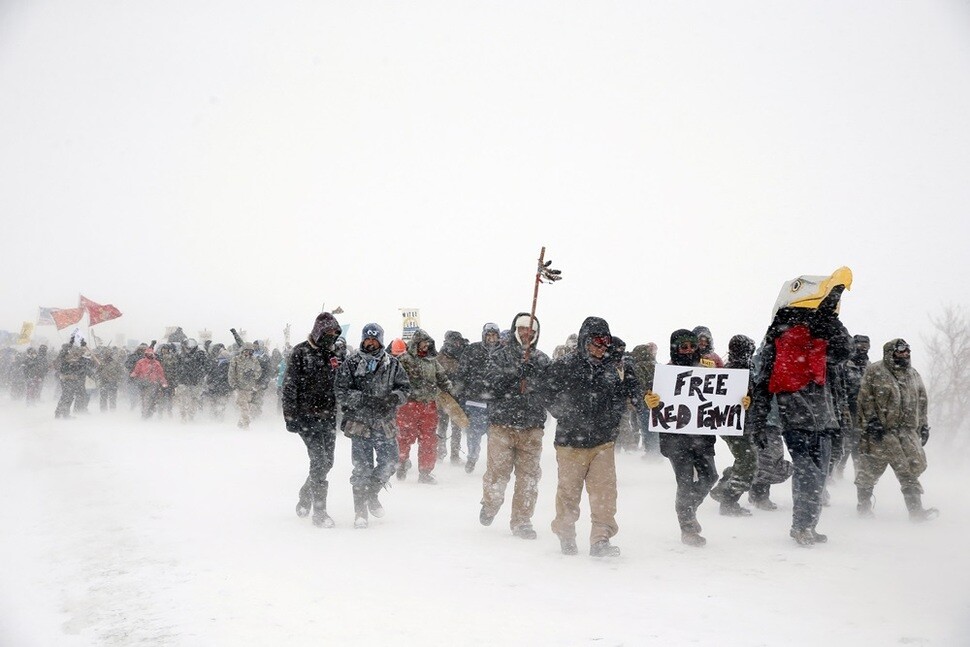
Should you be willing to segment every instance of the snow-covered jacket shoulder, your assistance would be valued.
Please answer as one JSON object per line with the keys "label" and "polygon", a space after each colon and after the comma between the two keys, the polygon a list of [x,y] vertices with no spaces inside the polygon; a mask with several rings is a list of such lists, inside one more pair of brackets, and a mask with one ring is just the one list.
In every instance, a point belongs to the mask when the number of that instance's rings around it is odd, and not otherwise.
{"label": "snow-covered jacket shoulder", "polygon": [[521,429],[531,429],[543,427],[547,416],[544,404],[544,396],[536,389],[541,385],[544,374],[551,362],[548,356],[540,350],[533,348],[530,353],[529,363],[535,366],[535,372],[525,377],[526,391],[522,391],[524,350],[513,337],[507,345],[486,356],[483,389],[491,397],[487,400],[489,423]]}

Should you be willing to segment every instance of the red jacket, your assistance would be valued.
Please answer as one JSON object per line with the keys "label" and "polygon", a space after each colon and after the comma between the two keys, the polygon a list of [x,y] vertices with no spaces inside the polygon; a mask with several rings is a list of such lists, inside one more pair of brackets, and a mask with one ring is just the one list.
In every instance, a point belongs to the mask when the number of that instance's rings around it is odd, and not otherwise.
{"label": "red jacket", "polygon": [[154,356],[146,356],[139,360],[135,365],[130,375],[131,378],[153,383],[157,383],[166,388],[168,385],[162,365]]}

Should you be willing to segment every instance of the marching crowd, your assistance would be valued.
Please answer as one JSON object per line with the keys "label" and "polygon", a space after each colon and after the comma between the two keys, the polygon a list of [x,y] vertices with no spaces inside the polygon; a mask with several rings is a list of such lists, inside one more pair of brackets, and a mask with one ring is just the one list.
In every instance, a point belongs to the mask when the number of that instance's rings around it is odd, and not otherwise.
{"label": "marching crowd", "polygon": [[869,362],[870,340],[864,335],[850,336],[837,315],[845,283],[831,283],[814,302],[777,303],[774,319],[760,346],[741,333],[730,338],[725,361],[715,350],[712,333],[706,326],[675,330],[669,339],[670,365],[749,370],[749,388],[741,403],[747,411],[743,436],[722,436],[732,456],[722,473],[715,467],[715,436],[650,431],[650,415],[664,404],[652,387],[658,347],[651,342],[628,349],[603,318],[590,316],[550,357],[537,348],[541,326],[533,313],[516,313],[507,331],[490,322],[483,325],[480,340],[470,342],[456,330],[445,333],[441,349],[425,330],[389,343],[377,322],[362,326],[359,344],[350,350],[333,313],[320,313],[305,341],[279,351],[245,340],[233,329],[234,345],[198,343],[178,330],[162,343],[141,344],[130,353],[118,348],[92,348],[73,338],[52,356],[46,347],[0,351],[0,385],[30,406],[37,403],[46,380],[54,378],[59,391],[54,417],[67,418],[86,412],[96,390],[102,412],[116,409],[119,390],[144,418],[168,416],[189,422],[202,412],[222,420],[233,396],[241,429],[262,413],[269,390],[289,432],[297,433],[306,446],[310,467],[298,495],[296,514],[325,529],[335,525],[326,508],[337,431],[351,439],[354,528],[367,528],[370,518],[385,515],[379,496],[391,478],[405,480],[416,464],[418,483],[435,485],[435,464],[447,460],[474,474],[486,443],[479,522],[491,526],[504,504],[508,487],[513,481],[509,525],[514,536],[529,540],[538,537],[532,522],[542,473],[540,467],[547,416],[555,418],[553,445],[558,469],[553,530],[565,555],[577,555],[576,529],[584,487],[590,508],[589,555],[608,558],[621,552],[610,540],[617,534],[615,453],[639,451],[646,460],[669,459],[676,483],[674,507],[684,544],[700,547],[706,544],[696,511],[709,495],[722,515],[750,516],[742,497],[758,510],[775,511],[770,488],[792,478],[793,508],[790,535],[802,547],[828,541],[816,528],[828,497],[826,483],[853,462],[860,518],[873,516],[872,491],[887,466],[894,470],[912,521],[932,520],[939,512],[923,506],[919,476],[927,467],[923,447],[929,439],[926,390],[911,362],[909,345],[901,338],[885,342],[881,360]]}

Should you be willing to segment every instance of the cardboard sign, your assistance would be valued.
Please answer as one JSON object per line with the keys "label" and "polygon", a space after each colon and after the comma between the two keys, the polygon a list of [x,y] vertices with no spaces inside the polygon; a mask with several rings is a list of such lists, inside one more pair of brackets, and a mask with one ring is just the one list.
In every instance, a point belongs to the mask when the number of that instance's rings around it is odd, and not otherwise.
{"label": "cardboard sign", "polygon": [[688,367],[658,364],[655,368],[653,391],[661,397],[661,406],[651,410],[649,421],[649,431],[669,433],[738,436],[743,435],[745,412],[741,402],[748,389],[749,370],[742,369]]}

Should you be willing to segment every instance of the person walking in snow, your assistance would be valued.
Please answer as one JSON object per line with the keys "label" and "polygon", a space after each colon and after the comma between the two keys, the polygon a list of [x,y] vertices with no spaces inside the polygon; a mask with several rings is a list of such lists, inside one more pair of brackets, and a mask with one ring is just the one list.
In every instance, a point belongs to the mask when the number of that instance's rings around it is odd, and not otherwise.
{"label": "person walking in snow", "polygon": [[922,504],[923,489],[918,477],[927,469],[927,460],[923,446],[928,442],[930,433],[927,416],[928,398],[920,375],[911,365],[911,352],[909,344],[902,339],[896,338],[883,345],[883,359],[870,365],[863,375],[858,398],[858,424],[863,431],[860,442],[860,464],[855,480],[858,497],[858,513],[864,517],[872,516],[872,491],[887,466],[891,466],[899,482],[910,517],[914,521],[926,521],[939,515],[935,508],[925,509]]}
{"label": "person walking in snow", "polygon": [[[751,516],[750,510],[741,506],[739,502],[741,496],[750,489],[757,470],[757,454],[751,437],[755,430],[747,417],[742,436],[721,436],[722,440],[726,443],[734,459],[733,464],[725,469],[721,478],[710,492],[711,499],[720,503],[720,514],[728,516]],[[730,339],[728,358],[725,368],[751,370],[755,345],[752,339],[744,335],[736,335]],[[752,378],[749,372],[749,386],[747,395],[750,397]]]}
{"label": "person walking in snow", "polygon": [[[438,409],[439,422],[437,428],[437,459],[442,462],[448,455],[449,441],[449,426],[451,430],[450,438],[451,464],[458,464],[460,460],[460,453],[462,430],[448,414],[446,409],[439,404]],[[443,344],[437,359],[444,369],[447,376],[454,386],[461,357],[468,345],[468,341],[459,332],[450,330],[445,333]]]}
{"label": "person walking in snow", "polygon": [[168,387],[168,382],[162,364],[157,358],[152,347],[145,347],[142,358],[137,361],[129,377],[139,386],[141,393],[142,418],[147,419],[152,416],[157,406],[162,390]]}
{"label": "person walking in snow", "polygon": [[584,484],[588,493],[591,518],[590,541],[590,555],[597,557],[619,556],[620,550],[609,541],[619,530],[615,517],[617,496],[614,444],[619,423],[629,398],[640,398],[640,387],[633,370],[617,371],[617,363],[621,358],[610,357],[608,352],[613,342],[609,326],[605,319],[591,316],[584,320],[579,331],[577,349],[553,362],[546,373],[543,390],[549,412],[557,419],[554,443],[558,467],[558,481],[556,499],[556,516],[551,525],[553,532],[559,537],[562,554],[574,555],[578,552],[575,526],[580,514],[580,501]]}
{"label": "person walking in snow", "polygon": [[262,369],[259,362],[254,356],[255,349],[253,344],[247,342],[242,344],[238,354],[232,357],[229,364],[228,380],[230,387],[237,392],[236,402],[240,412],[240,418],[237,426],[243,429],[249,428],[251,420],[252,393],[258,388],[258,381],[261,375]]}
{"label": "person walking in snow", "polygon": [[339,363],[334,345],[341,332],[340,325],[331,313],[323,312],[316,317],[313,327],[306,340],[296,345],[290,354],[282,380],[281,393],[283,415],[287,431],[298,434],[305,445],[309,459],[309,472],[299,492],[296,514],[300,517],[307,517],[312,510],[312,521],[316,527],[333,528],[334,522],[327,512],[328,476],[334,462],[337,405],[334,389],[336,374]]}
{"label": "person walking in snow", "polygon": [[[504,502],[507,486],[514,471],[515,477],[510,524],[513,536],[533,540],[538,536],[532,524],[541,474],[540,461],[546,414],[543,397],[540,390],[545,372],[550,364],[548,356],[537,348],[540,328],[538,320],[525,313],[519,313],[513,318],[512,333],[508,344],[489,353],[484,339],[487,334],[497,342],[497,331],[485,324],[481,352],[485,353],[486,365],[477,396],[481,393],[489,392],[488,409],[481,409],[488,424],[488,443],[486,468],[483,478],[483,493],[479,522],[486,526],[491,524]],[[478,407],[466,406],[466,410],[478,414]]]}
{"label": "person walking in snow", "polygon": [[[470,474],[474,471],[480,455],[482,437],[486,434],[489,426],[489,408],[494,396],[486,382],[489,357],[501,348],[499,326],[490,322],[483,325],[481,336],[481,341],[470,344],[463,352],[455,378],[455,386],[461,404],[469,422],[465,431],[467,450],[467,457],[465,471]],[[453,463],[455,457],[452,453]]]}
{"label": "person walking in snow", "polygon": [[397,439],[399,451],[397,479],[405,480],[410,462],[411,446],[417,441],[418,451],[419,483],[435,485],[436,480],[432,473],[437,459],[437,428],[438,424],[437,399],[439,391],[453,393],[453,387],[437,357],[435,342],[428,333],[419,328],[414,332],[406,352],[398,357],[398,361],[407,374],[410,387],[407,401],[398,408],[396,414],[398,429]]}
{"label": "person walking in snow", "polygon": [[[718,472],[714,461],[716,436],[704,434],[683,434],[660,432],[660,451],[671,463],[676,481],[675,509],[681,531],[682,542],[688,546],[703,547],[707,540],[699,534],[703,529],[696,516],[697,510],[718,479]],[[712,360],[703,360],[697,334],[687,329],[678,329],[670,335],[670,364],[675,366],[712,368]],[[650,410],[655,409],[662,404],[657,393],[650,391],[643,399]]]}
{"label": "person walking in snow", "polygon": [[410,387],[407,374],[398,361],[384,350],[384,329],[374,322],[363,326],[359,351],[348,356],[338,369],[335,381],[335,396],[343,411],[342,432],[351,439],[353,470],[350,481],[352,485],[355,513],[354,528],[368,528],[368,513],[378,518],[384,517],[384,510],[377,496],[395,470],[398,456],[396,410],[407,400]]}

